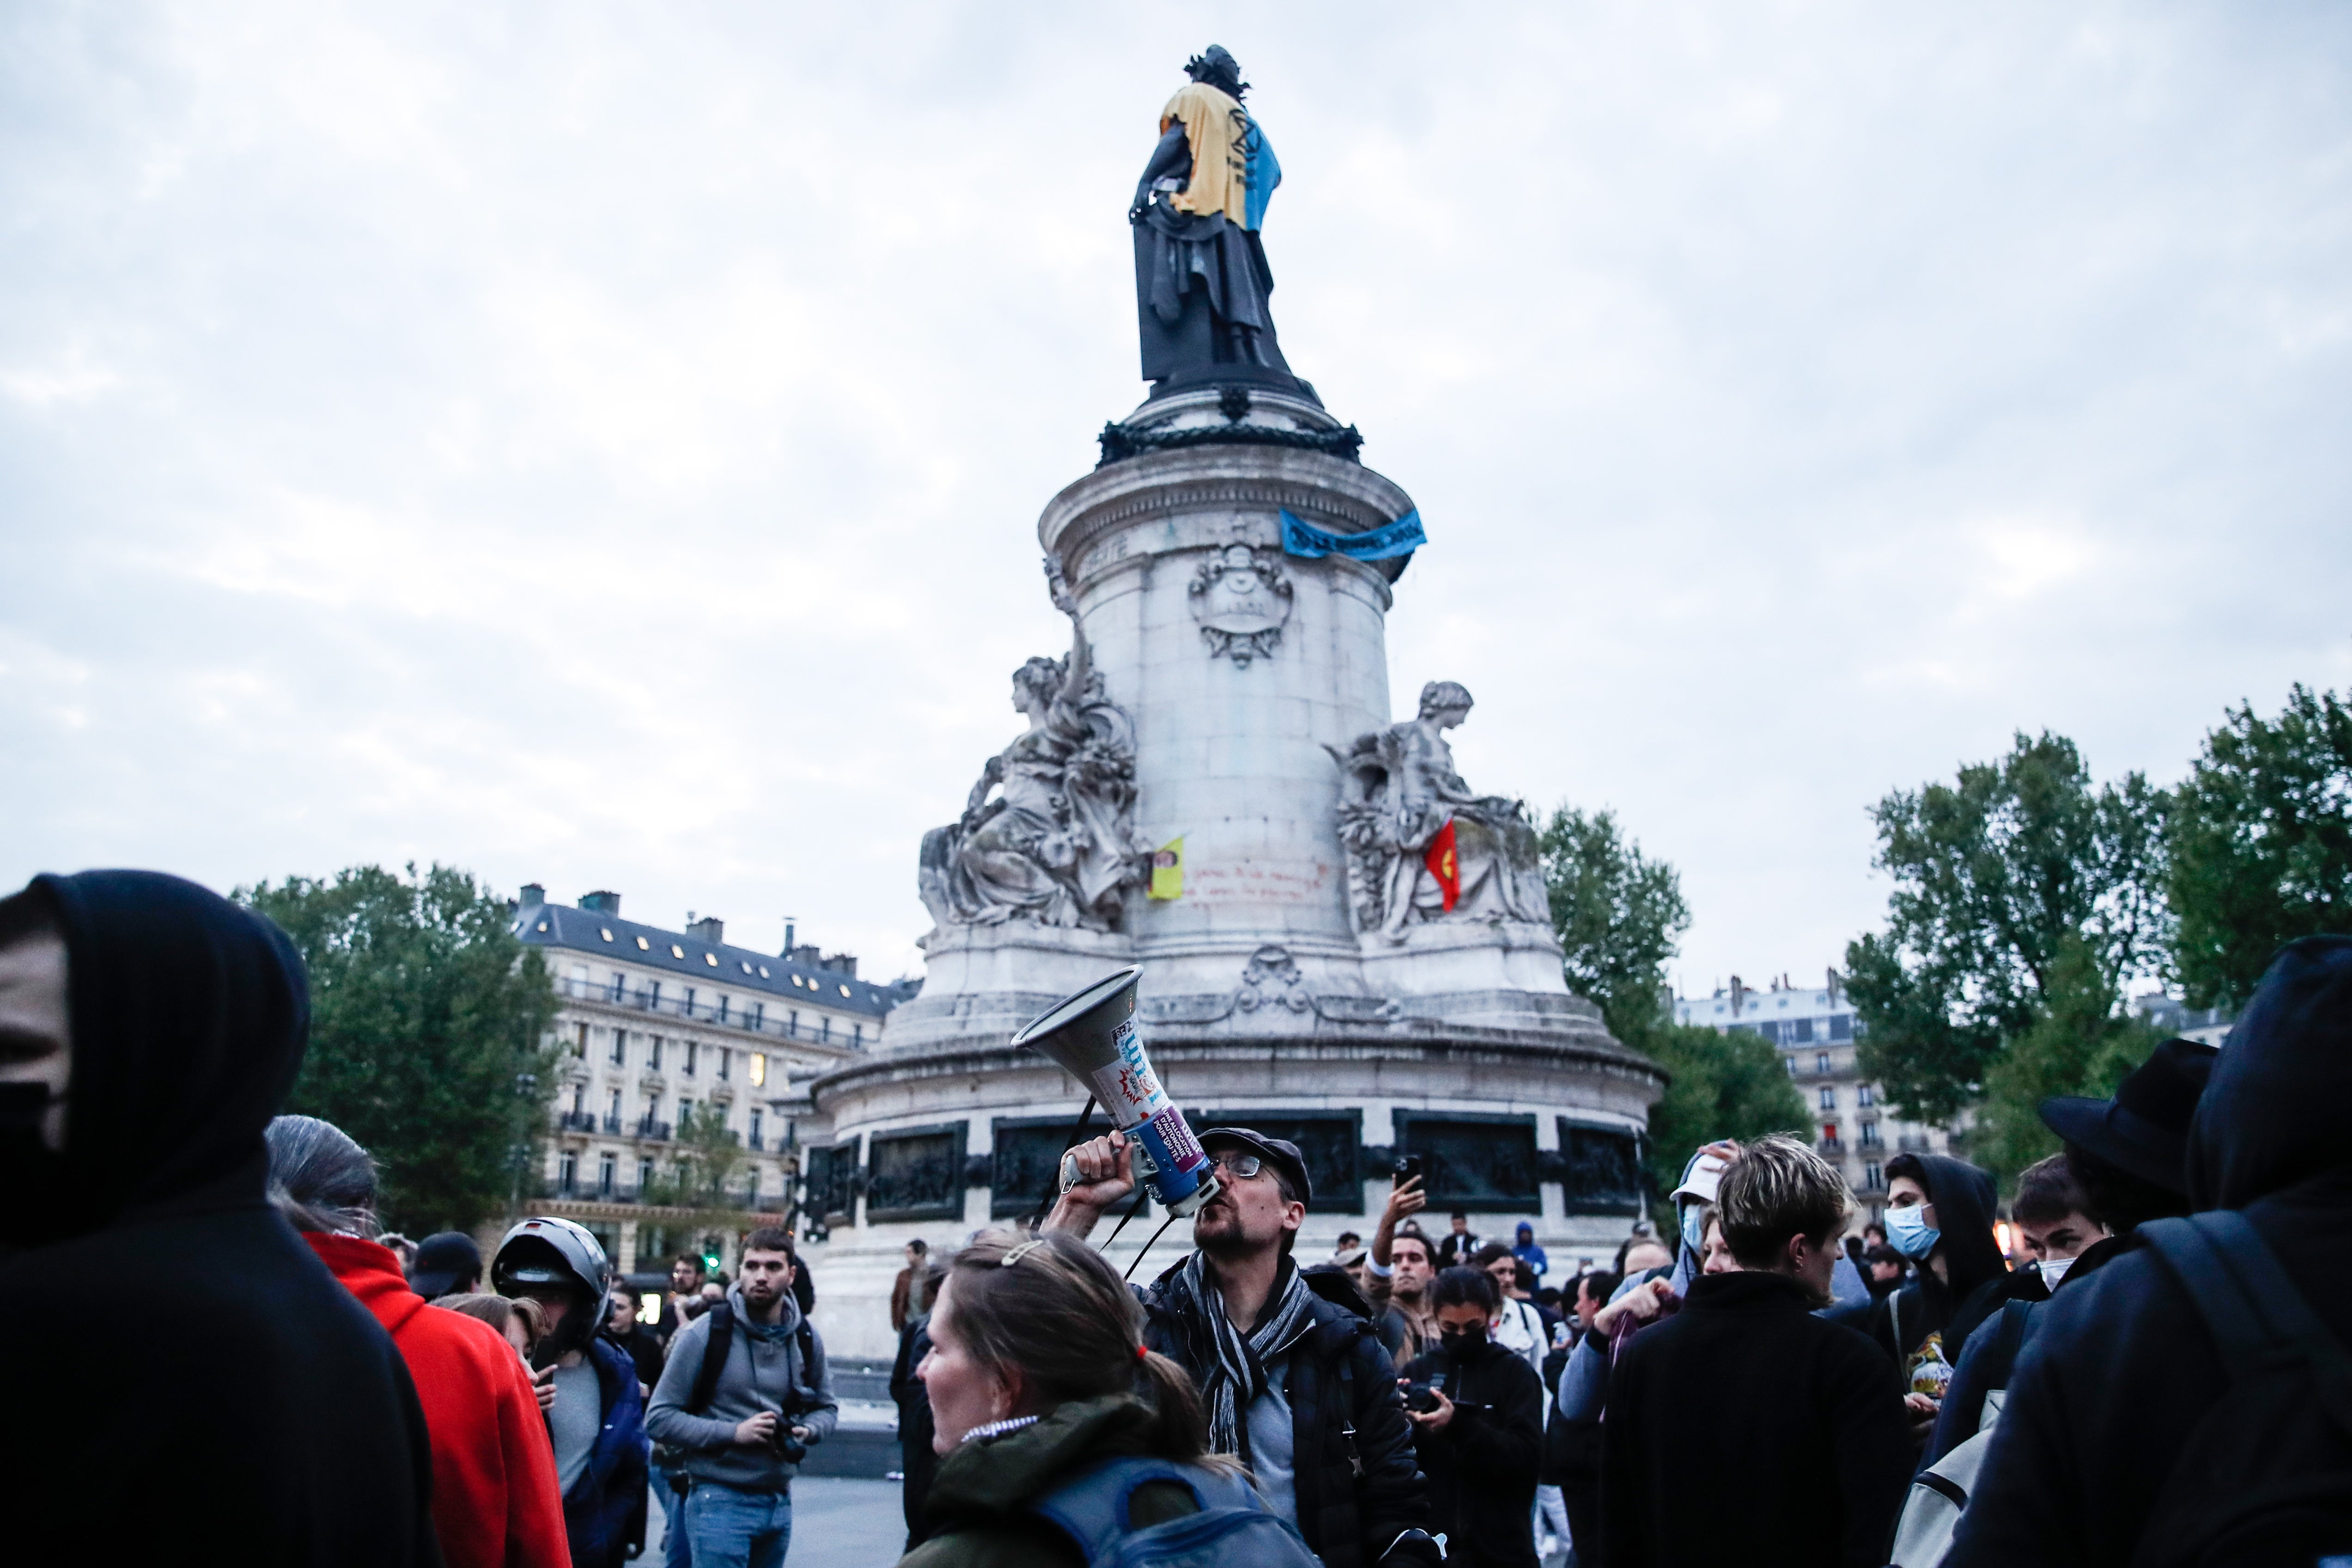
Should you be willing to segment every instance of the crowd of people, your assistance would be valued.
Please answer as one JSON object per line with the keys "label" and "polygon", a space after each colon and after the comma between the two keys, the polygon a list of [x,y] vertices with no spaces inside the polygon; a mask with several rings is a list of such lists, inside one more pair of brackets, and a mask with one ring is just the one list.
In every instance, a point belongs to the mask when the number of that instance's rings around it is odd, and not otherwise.
{"label": "crowd of people", "polygon": [[[1242,1126],[1202,1131],[1218,1187],[1192,1218],[1191,1247],[1139,1285],[1124,1280],[1087,1237],[1134,1190],[1131,1149],[1116,1132],[1072,1149],[1067,1183],[1041,1225],[980,1231],[951,1250],[912,1247],[892,1295],[909,1566],[1120,1563],[1252,1565],[1594,1564],[2316,1564],[2352,1550],[2352,939],[2325,937],[2284,948],[2222,1048],[2166,1041],[2106,1099],[2053,1099],[2041,1111],[2061,1152],[1998,1184],[1961,1158],[1906,1153],[1890,1163],[1884,1214],[1864,1226],[1841,1176],[1806,1142],[1780,1134],[1695,1149],[1659,1222],[1555,1283],[1531,1227],[1489,1241],[1459,1212],[1433,1236],[1418,1174],[1400,1173],[1369,1240],[1349,1234],[1328,1260],[1296,1256],[1313,1184],[1297,1146]],[[787,1229],[752,1231],[728,1281],[681,1257],[650,1315],[584,1229],[557,1217],[524,1218],[488,1254],[455,1231],[411,1244],[382,1228],[376,1163],[338,1127],[281,1110],[303,1055],[307,989],[290,943],[265,919],[176,879],[123,871],[44,879],[0,905],[0,1316],[19,1355],[0,1454],[24,1560],[126,1561],[219,1551],[261,1563],[614,1565],[643,1555],[656,1505],[670,1568],[777,1568],[791,1546],[793,1480],[838,1419],[809,1278]]]}

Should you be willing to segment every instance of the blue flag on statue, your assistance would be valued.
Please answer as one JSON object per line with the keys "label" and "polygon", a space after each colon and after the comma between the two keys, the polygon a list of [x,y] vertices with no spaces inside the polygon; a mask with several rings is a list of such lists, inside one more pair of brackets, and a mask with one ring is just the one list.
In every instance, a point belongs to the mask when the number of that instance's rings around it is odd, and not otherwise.
{"label": "blue flag on statue", "polygon": [[1335,533],[1307,524],[1286,509],[1280,510],[1284,551],[1291,555],[1312,559],[1337,553],[1363,562],[1411,555],[1427,541],[1416,509],[1383,526],[1358,533]]}

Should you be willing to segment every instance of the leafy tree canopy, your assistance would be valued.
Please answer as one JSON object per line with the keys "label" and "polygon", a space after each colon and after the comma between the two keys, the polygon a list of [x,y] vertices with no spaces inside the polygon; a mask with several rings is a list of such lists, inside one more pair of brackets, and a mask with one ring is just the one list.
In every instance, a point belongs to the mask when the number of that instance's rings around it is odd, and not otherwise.
{"label": "leafy tree canopy", "polygon": [[2179,921],[2175,963],[2191,1005],[2240,1005],[2247,1000],[2278,945],[2305,935],[2352,931],[2352,710],[2334,693],[2315,693],[2297,683],[2278,718],[2265,721],[2247,704],[2227,711],[2224,725],[2208,735],[2201,755],[2177,793],[2169,826],[2170,895]]}
{"label": "leafy tree canopy", "polygon": [[1598,1005],[1613,1036],[1659,1063],[1672,1080],[1649,1117],[1650,1174],[1660,1194],[1672,1189],[1692,1151],[1717,1138],[1748,1139],[1771,1131],[1810,1128],[1807,1111],[1774,1047],[1754,1033],[1721,1034],[1710,1027],[1673,1023],[1665,972],[1691,917],[1672,866],[1645,858],[1608,811],[1590,815],[1565,805],[1554,810],[1539,838],[1553,927],[1566,956],[1566,978],[1570,988]]}
{"label": "leafy tree canopy", "polygon": [[2110,1097],[2124,1076],[2146,1059],[2163,1036],[2139,1019],[2118,1016],[2118,994],[2101,972],[2090,945],[2076,934],[2063,938],[2053,963],[2042,1014],[1986,1070],[1984,1098],[1968,1143],[1969,1158],[1991,1169],[2006,1186],[2029,1164],[2061,1149],[2061,1141],[2041,1121],[2038,1108],[2043,1099],[2055,1096]]}
{"label": "leafy tree canopy", "polygon": [[666,1169],[658,1172],[655,1185],[643,1194],[644,1202],[688,1210],[694,1223],[711,1226],[738,1218],[745,1206],[742,1200],[750,1161],[738,1134],[729,1128],[723,1108],[706,1102],[681,1112],[676,1130],[672,1154]]}
{"label": "leafy tree canopy", "polygon": [[293,938],[308,967],[312,1014],[309,1050],[287,1109],[331,1121],[372,1151],[384,1168],[384,1221],[417,1234],[473,1226],[508,1203],[517,1174],[517,1152],[529,1159],[545,1128],[558,1051],[541,1045],[557,1005],[541,956],[510,934],[509,909],[461,870],[436,866],[420,877],[412,864],[405,877],[375,866],[348,868],[329,881],[297,878],[241,890],[236,896],[278,922]]}
{"label": "leafy tree canopy", "polygon": [[2046,1012],[2060,950],[2070,938],[2080,940],[2098,985],[2112,998],[2128,975],[2153,968],[2166,951],[2170,924],[2163,893],[2163,828],[2169,798],[2137,773],[2095,789],[2074,745],[2046,731],[2037,739],[2019,734],[2011,753],[1992,763],[1963,765],[1954,782],[1889,794],[1873,811],[1881,844],[1873,864],[1895,879],[1885,931],[1864,936],[1847,948],[1848,985],[1865,1026],[1860,1063],[1906,1116],[1946,1122],[1983,1091],[1987,1073],[2010,1041],[2025,1034]]}

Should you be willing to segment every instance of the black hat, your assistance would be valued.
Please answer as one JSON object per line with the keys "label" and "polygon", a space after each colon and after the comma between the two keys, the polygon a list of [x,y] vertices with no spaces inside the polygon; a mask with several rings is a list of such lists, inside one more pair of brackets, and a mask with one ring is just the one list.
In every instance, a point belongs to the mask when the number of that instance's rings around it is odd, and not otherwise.
{"label": "black hat", "polygon": [[463,1232],[452,1231],[434,1234],[418,1244],[409,1275],[410,1288],[428,1300],[449,1294],[460,1281],[471,1279],[478,1281],[482,1272],[482,1259],[475,1238]]}
{"label": "black hat", "polygon": [[1295,1143],[1240,1127],[1218,1127],[1202,1133],[1199,1140],[1204,1151],[1216,1142],[1237,1142],[1254,1151],[1264,1160],[1278,1167],[1289,1180],[1301,1202],[1311,1202],[1311,1184],[1301,1152]]}
{"label": "black hat", "polygon": [[2213,1047],[2175,1037],[2160,1044],[2144,1064],[2121,1079],[2113,1100],[2063,1096],[2042,1100],[2038,1110],[2043,1122],[2061,1137],[2127,1173],[2184,1197],[2188,1195],[2185,1164],[2189,1131],[2218,1052]]}

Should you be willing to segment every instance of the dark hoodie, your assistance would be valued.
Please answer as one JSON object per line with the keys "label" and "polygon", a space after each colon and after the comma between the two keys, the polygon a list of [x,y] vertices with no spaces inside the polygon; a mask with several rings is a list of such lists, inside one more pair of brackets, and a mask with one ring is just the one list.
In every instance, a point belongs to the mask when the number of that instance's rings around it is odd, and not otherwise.
{"label": "dark hoodie", "polygon": [[[11,1145],[0,1158],[0,1331],[17,1348],[0,1436],[0,1474],[13,1500],[8,1542],[23,1562],[148,1563],[222,1552],[256,1564],[436,1564],[426,1428],[401,1356],[389,1337],[267,1202],[264,1130],[291,1087],[307,1040],[307,990],[298,954],[274,924],[191,883],[152,872],[111,871],[35,879],[66,943],[73,1058],[62,1155]],[[28,1204],[24,1194],[47,1189],[54,1200]]]}
{"label": "dark hoodie", "polygon": [[[2070,1279],[2044,1308],[2017,1369],[1984,1471],[1947,1562],[1955,1566],[2128,1563],[2184,1445],[2228,1388],[2218,1351],[2191,1300],[2148,1252],[2129,1250],[2078,1285]],[[2314,1311],[2340,1342],[2352,1345],[2352,937],[2302,938],[2281,951],[2216,1061],[2191,1131],[2187,1174],[2198,1208],[2242,1210]]]}
{"label": "dark hoodie", "polygon": [[1939,1154],[1904,1154],[1889,1164],[1889,1178],[1908,1173],[1912,1163],[1935,1208],[1939,1238],[1931,1256],[1944,1258],[1948,1276],[1939,1279],[1930,1263],[1922,1261],[1913,1281],[1890,1294],[1828,1311],[1827,1318],[1862,1329],[1902,1366],[1931,1334],[1941,1334],[1944,1358],[1956,1365],[1969,1334],[2002,1299],[2011,1273],[1994,1236],[1996,1189],[1991,1174],[1960,1160]]}

